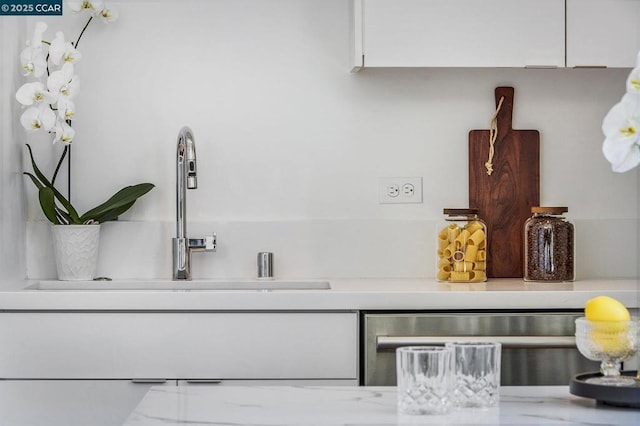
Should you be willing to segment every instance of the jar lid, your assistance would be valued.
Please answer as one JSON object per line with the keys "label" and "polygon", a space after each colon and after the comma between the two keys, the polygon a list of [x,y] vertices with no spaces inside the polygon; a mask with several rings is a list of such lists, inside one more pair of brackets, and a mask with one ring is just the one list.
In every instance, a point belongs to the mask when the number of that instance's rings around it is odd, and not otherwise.
{"label": "jar lid", "polygon": [[442,213],[449,215],[463,215],[478,214],[478,209],[476,208],[465,208],[467,209],[459,208],[444,208]]}
{"label": "jar lid", "polygon": [[568,212],[568,207],[558,207],[540,206],[536,206],[531,208],[531,212],[533,213],[544,214],[556,214],[554,215],[562,214]]}

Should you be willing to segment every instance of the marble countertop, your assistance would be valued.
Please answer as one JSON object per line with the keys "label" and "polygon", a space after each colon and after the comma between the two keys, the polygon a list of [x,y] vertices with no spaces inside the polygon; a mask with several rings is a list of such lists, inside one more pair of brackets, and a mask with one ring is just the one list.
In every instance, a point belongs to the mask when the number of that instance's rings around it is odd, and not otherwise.
{"label": "marble countertop", "polygon": [[584,280],[566,283],[531,283],[518,279],[492,279],[485,283],[467,284],[455,284],[439,283],[432,279],[365,278],[361,279],[329,279],[331,290],[277,290],[273,291],[235,290],[54,290],[33,289],[39,283],[31,281],[3,285],[0,295],[0,310],[235,310],[397,310],[458,309],[582,309],[587,300],[598,295],[607,295],[621,301],[630,308],[640,307],[640,281],[632,279]]}
{"label": "marble countertop", "polygon": [[351,425],[436,425],[503,424],[520,425],[563,424],[586,425],[640,425],[640,410],[610,406],[570,394],[567,386],[513,387],[502,387],[499,406],[485,410],[475,409],[458,410],[446,415],[405,416],[396,414],[396,387],[300,387],[282,386],[260,387],[222,386],[180,386],[176,387],[152,387],[125,422],[126,426],[174,425],[183,424],[279,426],[294,425]]}

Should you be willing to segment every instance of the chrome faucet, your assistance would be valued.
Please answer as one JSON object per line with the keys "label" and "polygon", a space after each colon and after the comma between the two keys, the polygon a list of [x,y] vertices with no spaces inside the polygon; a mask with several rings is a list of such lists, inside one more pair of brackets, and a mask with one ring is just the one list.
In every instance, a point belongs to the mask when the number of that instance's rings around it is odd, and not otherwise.
{"label": "chrome faucet", "polygon": [[186,189],[197,189],[197,175],[195,143],[192,130],[185,126],[179,131],[177,142],[177,156],[176,160],[177,168],[176,203],[177,209],[176,213],[177,223],[176,237],[172,239],[173,245],[173,280],[191,280],[191,251],[216,251],[216,233],[201,239],[188,239],[187,234],[187,227],[186,218],[187,214],[186,203]]}

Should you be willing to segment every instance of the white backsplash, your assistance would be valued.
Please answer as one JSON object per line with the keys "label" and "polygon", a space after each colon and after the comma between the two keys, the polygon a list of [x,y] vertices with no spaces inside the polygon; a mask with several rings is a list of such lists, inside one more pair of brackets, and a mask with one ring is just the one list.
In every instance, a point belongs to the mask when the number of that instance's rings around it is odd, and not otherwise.
{"label": "white backsplash", "polygon": [[[344,0],[190,1],[176,2],[116,2],[121,17],[113,24],[92,23],[79,46],[84,58],[77,66],[83,88],[77,101],[76,138],[73,153],[73,200],[81,212],[99,203],[123,186],[147,180],[157,186],[118,222],[104,225],[99,274],[119,278],[169,277],[175,212],[175,155],[177,131],[185,124],[193,127],[198,153],[199,189],[188,193],[189,235],[195,238],[216,230],[220,243],[218,253],[195,253],[193,278],[248,277],[254,274],[257,251],[274,251],[277,275],[283,278],[328,277],[433,277],[433,233],[445,207],[464,207],[468,202],[467,144],[469,130],[487,128],[494,109],[494,88],[503,85],[515,86],[514,129],[539,129],[541,136],[541,204],[567,206],[576,226],[578,277],[632,277],[638,275],[638,171],[615,175],[601,153],[603,116],[621,98],[628,70],[574,69],[547,70],[501,69],[386,69],[349,73],[349,25],[347,4]],[[27,184],[27,275],[31,278],[55,277],[49,237],[33,189]],[[378,177],[423,176],[423,204],[378,205]],[[60,26],[72,34],[84,23],[81,17],[48,18],[50,37]],[[45,164],[53,165],[50,139],[31,138]],[[3,189],[12,186],[3,167]],[[12,150],[6,136],[3,141],[3,154]],[[16,35],[23,41],[31,32]]]}
{"label": "white backsplash", "polygon": [[[436,231],[438,221],[416,220],[355,219],[351,220],[190,222],[189,236],[198,238],[216,231],[218,238],[217,252],[197,252],[192,254],[192,271],[194,279],[222,278],[255,278],[257,273],[256,256],[259,251],[273,251],[275,278],[282,279],[354,278],[382,278],[386,277],[409,278],[434,276]],[[156,278],[169,279],[171,275],[171,239],[175,232],[175,223],[147,222],[111,222],[103,225],[97,275],[118,279],[145,279]],[[630,278],[636,276],[635,251],[621,249],[636,246],[637,224],[633,218],[606,222],[587,220],[576,221],[576,253],[577,279],[620,277]],[[28,275],[33,278],[55,278],[55,264],[50,255],[51,243],[49,226],[43,222],[30,222],[28,240],[38,242],[29,253]]]}

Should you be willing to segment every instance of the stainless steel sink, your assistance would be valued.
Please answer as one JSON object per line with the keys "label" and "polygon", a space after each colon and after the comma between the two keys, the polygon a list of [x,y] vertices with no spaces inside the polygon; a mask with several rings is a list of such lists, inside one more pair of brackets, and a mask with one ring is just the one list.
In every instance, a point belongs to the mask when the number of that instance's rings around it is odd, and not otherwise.
{"label": "stainless steel sink", "polygon": [[44,280],[30,286],[30,290],[92,290],[96,291],[107,290],[151,290],[156,291],[160,290],[173,291],[231,291],[235,290],[252,291],[303,290],[327,290],[331,288],[329,282],[324,280],[204,280],[182,281],[160,280],[118,280],[108,281],[104,280],[82,281],[70,281]]}

